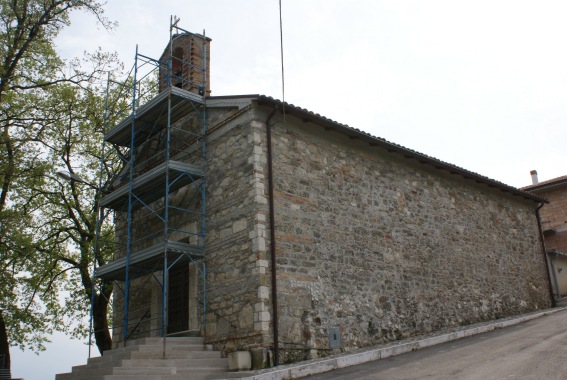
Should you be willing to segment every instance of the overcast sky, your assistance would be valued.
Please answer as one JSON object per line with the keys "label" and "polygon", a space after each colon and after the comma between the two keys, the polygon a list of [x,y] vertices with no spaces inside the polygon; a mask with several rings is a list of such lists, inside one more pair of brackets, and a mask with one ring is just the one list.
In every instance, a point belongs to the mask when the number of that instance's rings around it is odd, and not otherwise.
{"label": "overcast sky", "polygon": [[[478,0],[472,1],[282,0],[286,101],[350,126],[513,186],[521,187],[531,183],[529,171],[537,168],[541,181],[566,174],[564,166],[567,116],[567,1]],[[108,0],[106,15],[120,25],[110,33],[98,26],[93,17],[85,14],[73,14],[71,27],[64,30],[58,41],[58,52],[68,59],[99,47],[107,51],[117,51],[128,68],[133,64],[136,43],[144,55],[158,58],[168,42],[170,15],[178,15],[182,28],[212,37],[211,68],[212,95],[262,94],[282,99],[278,0],[223,0],[189,1]],[[15,361],[13,376],[26,376],[27,380],[52,379],[54,370],[46,369],[27,375],[21,362]],[[71,354],[58,349],[62,358],[57,369],[69,370],[73,362]],[[76,354],[82,350],[85,359],[87,349],[73,344],[68,350]]]}

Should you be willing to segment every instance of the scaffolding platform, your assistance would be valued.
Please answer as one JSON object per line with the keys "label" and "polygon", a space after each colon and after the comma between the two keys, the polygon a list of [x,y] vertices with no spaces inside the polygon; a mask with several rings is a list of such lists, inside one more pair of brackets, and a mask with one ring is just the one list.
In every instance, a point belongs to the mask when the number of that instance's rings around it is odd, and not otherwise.
{"label": "scaffolding platform", "polygon": [[[135,116],[131,115],[122,121],[109,131],[105,136],[105,141],[119,146],[130,147],[132,140],[132,122],[134,121],[135,128],[134,145],[137,146],[170,125],[175,123],[185,116],[192,112],[196,104],[204,104],[204,97],[183,89],[175,87],[171,87],[171,105],[168,101],[169,91],[163,91],[136,110]],[[171,107],[169,111],[170,115],[168,117],[168,108]]]}
{"label": "scaffolding platform", "polygon": [[[140,331],[137,313],[142,307],[159,322],[162,337],[171,332],[177,321],[184,319],[178,314],[188,306],[190,298],[184,292],[190,285],[201,305],[194,309],[193,328],[206,332],[207,294],[205,251],[206,233],[206,204],[207,184],[205,176],[207,139],[207,107],[205,95],[210,94],[208,65],[209,61],[210,41],[205,35],[194,34],[179,27],[176,19],[172,17],[170,23],[170,36],[168,45],[159,59],[154,59],[136,52],[134,65],[128,77],[123,81],[125,89],[131,88],[131,107],[125,112],[121,106],[119,115],[113,115],[111,126],[104,135],[104,146],[112,146],[115,156],[122,164],[110,182],[111,186],[97,204],[102,216],[105,210],[114,211],[115,235],[109,244],[113,244],[114,260],[97,260],[97,247],[95,251],[94,275],[102,288],[112,282],[123,292],[114,294],[116,303],[123,303],[121,336],[123,344],[135,334],[142,336],[156,333],[150,330]],[[161,300],[142,300],[131,294],[132,281],[137,279],[134,286],[138,290],[150,284],[142,276],[150,276],[157,280],[161,288]],[[153,315],[157,302],[161,302],[161,315]],[[107,92],[107,110],[112,103]],[[190,276],[197,278],[185,286]],[[133,304],[137,312],[129,315]],[[101,176],[103,165],[104,154],[101,160]]]}
{"label": "scaffolding platform", "polygon": [[[202,169],[194,165],[177,161],[172,160],[164,162],[136,178],[132,182],[132,191],[136,200],[132,204],[132,210],[138,209],[155,201],[164,197],[166,192],[170,193],[182,187],[192,183],[202,178],[203,174]],[[101,199],[100,203],[100,207],[116,210],[124,210],[128,205],[128,201],[130,186],[126,183]],[[169,183],[166,187],[166,177],[169,173]]]}
{"label": "scaffolding platform", "polygon": [[[132,279],[158,271],[163,270],[164,264],[164,253],[166,253],[169,264],[187,262],[200,259],[204,256],[204,247],[176,241],[167,241],[167,242],[155,245],[130,255],[128,276]],[[96,269],[96,276],[107,280],[120,281],[125,281],[126,271],[126,257],[122,257]]]}

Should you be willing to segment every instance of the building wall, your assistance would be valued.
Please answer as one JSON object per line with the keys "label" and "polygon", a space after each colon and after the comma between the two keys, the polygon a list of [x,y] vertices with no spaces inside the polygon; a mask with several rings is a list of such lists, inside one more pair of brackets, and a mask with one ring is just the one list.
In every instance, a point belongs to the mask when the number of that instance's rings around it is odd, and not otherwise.
{"label": "building wall", "polygon": [[[551,202],[543,206],[540,211],[542,226],[544,230],[546,249],[549,251],[555,250],[563,253],[567,253],[567,185],[559,185],[547,189],[535,190],[537,194],[549,200]],[[550,253],[550,271],[553,277],[554,291],[557,295],[562,296],[567,295],[567,257],[560,254],[558,255]]]}
{"label": "building wall", "polygon": [[553,280],[555,283],[556,293],[561,297],[567,296],[567,257],[563,255],[557,255],[553,253],[549,255],[550,259],[550,271],[552,272]]}
{"label": "building wall", "polygon": [[[172,53],[168,44],[160,58],[161,64],[159,68],[159,92],[163,91],[167,86],[166,80],[168,59],[171,57],[172,72],[171,85],[199,94],[199,87],[205,85],[205,94],[200,94],[210,96],[211,92],[210,59],[210,47],[211,39],[198,34],[179,34],[173,38]],[[206,67],[206,72],[202,69]]]}
{"label": "building wall", "polygon": [[555,232],[546,233],[545,239],[546,241],[546,247],[548,250],[555,249],[563,252],[567,252],[567,186],[558,186],[558,187],[537,191],[538,194],[550,201],[550,203],[545,205],[540,211],[542,226],[545,231],[554,230]]}
{"label": "building wall", "polygon": [[306,122],[287,115],[287,126],[279,119],[274,129],[275,214],[280,332],[280,341],[290,349],[322,349],[316,354],[323,355],[330,346],[329,329],[337,328],[340,333],[340,347],[350,349],[427,333],[449,327],[469,324],[548,307],[550,303],[534,211],[536,204],[418,163]]}
{"label": "building wall", "polygon": [[[272,339],[269,333],[269,283],[266,276],[268,264],[266,257],[265,225],[267,200],[264,191],[262,168],[265,159],[259,153],[260,139],[256,130],[261,127],[252,119],[252,113],[244,113],[236,121],[226,122],[238,111],[234,108],[212,108],[207,111],[207,124],[212,131],[207,139],[207,151],[206,178],[207,182],[206,255],[206,299],[203,294],[202,281],[190,281],[198,289],[188,289],[192,298],[198,297],[198,304],[190,300],[190,318],[194,317],[197,308],[199,330],[205,334],[205,341],[225,351],[234,351],[236,347],[249,349],[269,345]],[[161,335],[162,301],[161,272],[157,272],[152,276],[146,276],[132,282],[129,302],[130,326],[147,313],[147,319],[134,337]],[[200,210],[200,194],[191,184],[169,195],[171,203],[176,209],[170,209],[170,227],[178,231],[198,231],[199,216],[181,210]],[[154,244],[163,238],[163,224],[151,213],[143,209],[135,213],[134,240],[141,242],[134,246],[140,250]],[[172,159],[191,162],[193,146],[185,144],[182,131],[195,129],[195,115],[189,115],[172,130]],[[114,320],[121,325],[123,316],[123,293],[116,287],[114,298]],[[118,241],[125,241],[124,220],[117,227]],[[122,328],[114,330],[114,345],[119,346],[122,339]],[[173,240],[185,240],[188,235],[182,232],[173,232],[169,238]],[[206,328],[201,314],[206,303],[207,310]],[[116,251],[116,259],[124,255],[123,251]],[[193,235],[187,242],[198,243]],[[190,321],[189,326],[195,326],[195,321]],[[199,272],[193,268],[193,277]],[[159,208],[160,200],[153,205]]]}
{"label": "building wall", "polygon": [[[288,115],[285,124],[277,113],[272,119],[277,272],[279,326],[283,358],[281,362],[328,354],[331,346],[348,350],[481,321],[499,318],[549,306],[548,291],[534,213],[537,204],[410,160]],[[209,133],[207,140],[207,306],[206,341],[225,351],[273,347],[273,326],[269,224],[266,122],[272,110],[257,106],[238,112],[233,109],[208,109]],[[151,306],[157,316],[161,298],[152,293],[152,307],[147,295],[131,303],[133,310]],[[331,343],[329,333],[335,331],[339,340]],[[191,198],[177,195],[173,198],[181,201]]]}
{"label": "building wall", "polygon": [[216,115],[209,111],[211,133],[208,138],[207,155],[207,243],[206,247],[207,281],[207,303],[208,317],[206,341],[225,351],[267,346],[271,344],[270,325],[269,275],[265,235],[267,208],[264,180],[265,157],[262,153],[260,130],[262,125],[255,121],[253,111],[245,112],[238,118],[223,124],[228,115],[220,109]]}

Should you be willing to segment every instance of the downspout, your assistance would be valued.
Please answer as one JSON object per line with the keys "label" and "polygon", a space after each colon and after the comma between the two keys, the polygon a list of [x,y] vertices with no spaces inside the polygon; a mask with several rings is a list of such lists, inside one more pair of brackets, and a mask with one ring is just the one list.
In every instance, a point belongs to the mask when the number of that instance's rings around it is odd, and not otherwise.
{"label": "downspout", "polygon": [[272,111],[266,120],[267,140],[267,154],[268,176],[269,199],[270,225],[270,250],[272,267],[271,274],[271,279],[272,285],[271,289],[273,314],[273,330],[274,352],[274,366],[279,366],[279,332],[277,295],[276,256],[275,222],[274,201],[273,169],[272,160],[272,141],[270,121],[277,110],[277,105]]}
{"label": "downspout", "polygon": [[555,250],[551,250],[551,262],[550,260],[552,272],[551,273],[553,277],[553,282],[555,286],[557,298],[561,297],[561,292],[559,287],[557,271],[556,266],[556,262],[557,254]]}
{"label": "downspout", "polygon": [[538,229],[542,250],[546,272],[548,283],[549,294],[551,302],[552,307],[556,306],[555,298],[553,292],[550,273],[549,270],[549,266],[546,245],[545,247],[545,243],[539,210],[545,205],[542,201],[539,206],[536,208],[535,212],[538,225]]}

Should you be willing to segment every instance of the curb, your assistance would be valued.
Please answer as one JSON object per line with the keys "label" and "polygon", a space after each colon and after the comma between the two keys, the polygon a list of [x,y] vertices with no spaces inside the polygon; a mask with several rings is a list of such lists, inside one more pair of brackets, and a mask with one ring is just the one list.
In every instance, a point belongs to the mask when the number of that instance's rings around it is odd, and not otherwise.
{"label": "curb", "polygon": [[401,354],[431,346],[507,327],[565,310],[567,307],[560,307],[516,317],[512,317],[495,322],[485,322],[465,327],[461,330],[428,337],[415,338],[400,342],[385,344],[325,358],[312,360],[294,364],[280,366],[268,369],[238,373],[231,373],[223,379],[258,380],[279,380],[294,379],[360,364]]}

